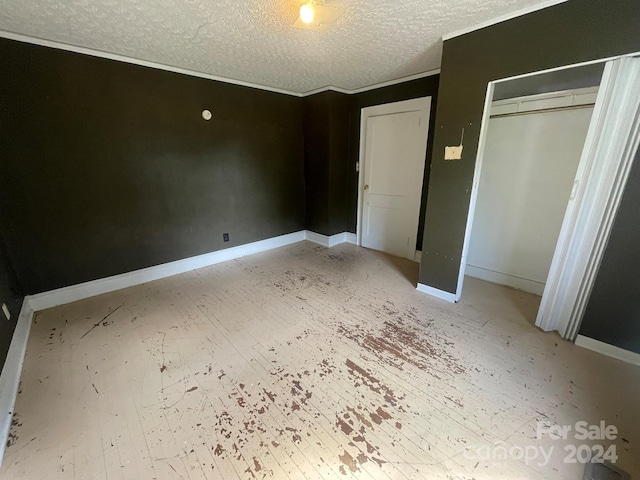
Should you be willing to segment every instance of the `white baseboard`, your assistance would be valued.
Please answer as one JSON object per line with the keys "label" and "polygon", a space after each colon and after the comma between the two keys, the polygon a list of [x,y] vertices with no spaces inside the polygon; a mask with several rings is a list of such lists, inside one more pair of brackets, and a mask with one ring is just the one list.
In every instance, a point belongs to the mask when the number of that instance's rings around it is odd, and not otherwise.
{"label": "white baseboard", "polygon": [[35,311],[42,310],[122,289],[156,280],[249,255],[284,246],[304,240],[306,236],[305,230],[289,234],[192,257],[138,270],[96,280],[54,290],[30,296],[30,306]]}
{"label": "white baseboard", "polygon": [[19,387],[21,373],[34,312],[27,297],[24,301],[18,318],[17,323],[3,368],[0,374],[0,465],[2,460],[6,447],[14,410],[15,403]]}
{"label": "white baseboard", "polygon": [[285,235],[159,265],[45,292],[25,297],[7,357],[0,376],[0,464],[1,464],[11,424],[32,319],[35,312],[160,279],[208,266],[299,242],[306,239],[325,246],[331,247],[341,243],[356,243],[356,234],[345,232],[328,237],[309,231],[300,231]]}
{"label": "white baseboard", "polygon": [[289,234],[192,257],[138,270],[62,288],[29,296],[31,308],[35,311],[47,309],[99,295],[160,279],[249,255],[277,248],[301,241],[306,239],[330,248],[341,243],[355,243],[355,234],[345,232],[328,237],[314,232],[306,231],[300,231]]}
{"label": "white baseboard", "polygon": [[306,231],[306,240],[307,240],[320,245],[328,248],[329,246],[329,239],[330,237],[310,231]]}
{"label": "white baseboard", "polygon": [[443,300],[447,301],[451,303],[456,303],[458,300],[455,294],[444,291],[419,283],[416,288],[416,289],[421,292],[425,293]]}
{"label": "white baseboard", "polygon": [[355,244],[357,243],[355,234],[347,232],[340,233],[330,236],[320,234],[310,231],[306,231],[306,239],[314,243],[330,248],[339,244],[346,243],[350,243]]}
{"label": "white baseboard", "polygon": [[582,335],[578,335],[575,342],[576,345],[626,362],[632,364],[640,366],[640,354],[623,349],[619,347],[602,342]]}
{"label": "white baseboard", "polygon": [[465,275],[471,277],[502,285],[508,286],[513,288],[537,295],[542,296],[545,287],[545,283],[540,282],[512,275],[494,271],[480,267],[467,264],[465,270]]}

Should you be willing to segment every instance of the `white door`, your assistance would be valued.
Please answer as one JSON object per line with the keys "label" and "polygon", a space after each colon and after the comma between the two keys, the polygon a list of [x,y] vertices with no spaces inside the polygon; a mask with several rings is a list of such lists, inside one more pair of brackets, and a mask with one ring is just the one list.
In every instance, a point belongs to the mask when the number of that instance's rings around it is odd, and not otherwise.
{"label": "white door", "polygon": [[414,260],[426,151],[430,99],[426,98],[363,109],[364,151],[362,170],[362,217],[361,240],[362,246]]}

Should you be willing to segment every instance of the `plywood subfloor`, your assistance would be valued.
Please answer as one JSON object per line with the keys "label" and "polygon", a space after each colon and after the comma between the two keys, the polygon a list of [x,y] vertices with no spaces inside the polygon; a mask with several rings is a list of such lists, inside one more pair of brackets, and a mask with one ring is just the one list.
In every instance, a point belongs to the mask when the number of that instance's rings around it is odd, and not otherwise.
{"label": "plywood subfloor", "polygon": [[[214,479],[251,478],[318,479],[347,478],[370,479],[498,479],[581,479],[583,465],[564,462],[569,444],[598,443],[616,446],[619,466],[637,475],[640,471],[637,446],[640,441],[640,369],[571,345],[552,333],[545,334],[533,326],[538,297],[468,278],[462,302],[454,306],[415,291],[417,264],[350,245],[327,249],[304,241],[293,246],[240,259],[43,312],[36,316],[29,342],[9,445],[0,473],[2,479]],[[595,441],[536,439],[537,421],[568,426],[580,422],[616,424],[620,432],[615,440]],[[548,461],[523,457],[534,449],[554,447]]]}

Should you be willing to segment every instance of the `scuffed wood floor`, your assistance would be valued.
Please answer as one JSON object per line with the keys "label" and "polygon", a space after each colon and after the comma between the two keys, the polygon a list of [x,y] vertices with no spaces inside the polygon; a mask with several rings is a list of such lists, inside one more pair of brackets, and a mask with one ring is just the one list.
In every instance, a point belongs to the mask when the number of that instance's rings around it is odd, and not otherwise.
{"label": "scuffed wood floor", "polygon": [[639,369],[575,346],[532,326],[539,297],[467,278],[462,302],[454,306],[415,291],[418,264],[346,244],[328,249],[304,241],[293,246],[244,258],[39,313],[32,328],[9,444],[0,473],[2,479],[208,479],[263,478],[453,479],[582,478],[583,465],[563,463],[565,442],[555,441],[556,451],[546,467],[510,457],[496,462],[472,455],[480,446],[552,445],[553,439],[536,440],[536,422],[546,420],[560,425],[604,420],[617,426],[620,434],[616,442],[619,466],[637,475],[640,467],[636,445],[640,442]]}

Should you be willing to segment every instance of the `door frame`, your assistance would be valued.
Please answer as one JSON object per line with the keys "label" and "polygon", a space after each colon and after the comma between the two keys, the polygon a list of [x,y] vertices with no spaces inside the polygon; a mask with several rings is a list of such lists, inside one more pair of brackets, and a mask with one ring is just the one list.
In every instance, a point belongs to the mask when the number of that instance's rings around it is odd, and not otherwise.
{"label": "door frame", "polygon": [[473,222],[495,84],[520,78],[597,63],[606,63],[593,115],[579,164],[576,179],[583,178],[581,184],[575,182],[570,201],[565,215],[535,325],[546,331],[558,331],[564,338],[575,340],[595,279],[622,195],[634,156],[640,142],[640,116],[639,111],[640,86],[634,84],[626,75],[617,75],[620,62],[640,55],[636,53],[617,56],[496,80],[488,83],[481,126],[480,135],[456,294],[456,302],[461,298],[466,262]]}
{"label": "door frame", "polygon": [[[428,145],[428,138],[432,98],[431,96],[426,96],[413,99],[361,108],[360,128],[359,159],[357,167],[358,175],[358,189],[357,212],[356,235],[356,244],[362,247],[362,231],[364,176],[364,171],[366,156],[366,142],[367,122],[369,118],[392,114],[415,112],[421,112],[425,121],[421,123],[420,128],[424,133],[426,140],[425,145]],[[411,240],[415,246],[417,239],[417,231],[419,223],[419,212],[415,220],[416,224],[415,226],[416,234]],[[426,148],[425,155],[422,161],[422,171],[424,179],[424,169],[426,165]],[[413,252],[409,258],[413,261],[415,260],[415,248]],[[420,198],[424,187],[424,183],[420,191]]]}
{"label": "door frame", "polygon": [[[564,111],[575,109],[590,108],[593,112],[595,101],[599,87],[581,87],[573,89],[521,96],[500,100],[492,101],[489,106],[490,110],[489,121],[506,117],[524,115],[542,115],[559,110]],[[494,275],[486,275],[490,270],[485,270],[485,275],[478,275],[469,274],[468,276],[522,290],[526,292],[542,296],[544,286],[538,281],[520,277],[513,275],[494,271]],[[464,267],[466,277],[468,269],[480,268],[469,263],[468,252],[464,252],[466,257]],[[512,279],[517,278],[517,282],[499,281],[502,274]],[[472,242],[471,237],[474,232],[472,222],[469,226],[469,247]],[[478,167],[481,171],[485,168],[484,155]],[[480,171],[478,174],[477,195],[480,196],[479,184],[481,177]],[[472,205],[475,221],[476,204]],[[540,107],[539,102],[544,102],[544,106]],[[580,152],[576,161],[580,161]],[[487,129],[488,135],[490,128],[488,124]],[[586,141],[579,147],[582,149]],[[486,149],[486,144],[481,147]]]}

